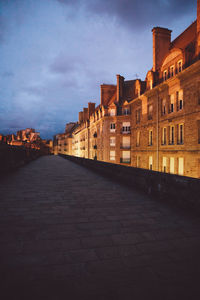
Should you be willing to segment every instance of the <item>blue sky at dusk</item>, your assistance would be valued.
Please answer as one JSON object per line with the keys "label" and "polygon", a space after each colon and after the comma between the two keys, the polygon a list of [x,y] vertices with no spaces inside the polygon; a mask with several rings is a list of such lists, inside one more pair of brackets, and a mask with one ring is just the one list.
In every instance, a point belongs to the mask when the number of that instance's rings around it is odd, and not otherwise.
{"label": "blue sky at dusk", "polygon": [[100,104],[100,84],[105,83],[116,84],[116,74],[122,74],[126,80],[133,79],[137,76],[144,80],[148,70],[152,68],[152,34],[151,29],[155,26],[166,27],[173,30],[172,40],[196,19],[196,1],[174,0],[73,0],[0,0],[0,133],[6,134],[15,132],[23,128],[32,127],[41,133],[41,138],[51,138],[55,133],[64,132],[65,123],[78,120],[78,112],[90,101]]}

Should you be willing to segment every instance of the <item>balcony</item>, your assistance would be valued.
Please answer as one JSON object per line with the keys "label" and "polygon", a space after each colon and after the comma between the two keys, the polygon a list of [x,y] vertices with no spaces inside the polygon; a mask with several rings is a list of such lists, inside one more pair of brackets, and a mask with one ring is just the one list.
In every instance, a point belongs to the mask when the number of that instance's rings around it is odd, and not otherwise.
{"label": "balcony", "polygon": [[125,149],[130,150],[131,149],[131,145],[128,145],[120,144],[120,148],[123,149],[124,149],[127,150]]}
{"label": "balcony", "polygon": [[122,129],[121,132],[123,134],[130,134],[131,132],[131,130],[129,129],[125,129],[127,130]]}
{"label": "balcony", "polygon": [[153,120],[153,115],[148,115],[148,120]]}
{"label": "balcony", "polygon": [[120,158],[120,163],[129,164],[131,163],[131,159],[129,158]]}

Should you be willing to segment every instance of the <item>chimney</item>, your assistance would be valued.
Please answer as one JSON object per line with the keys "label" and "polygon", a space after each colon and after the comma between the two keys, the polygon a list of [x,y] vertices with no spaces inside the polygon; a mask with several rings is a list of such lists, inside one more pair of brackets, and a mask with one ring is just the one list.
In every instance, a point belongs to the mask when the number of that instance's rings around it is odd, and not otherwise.
{"label": "chimney", "polygon": [[123,91],[124,81],[124,77],[118,74],[116,75],[117,77],[117,102],[119,103],[121,100],[123,96]]}
{"label": "chimney", "polygon": [[88,108],[83,108],[83,120],[84,122],[87,121],[88,117]]}
{"label": "chimney", "polygon": [[162,64],[162,62],[164,58],[167,54],[168,53],[171,41],[171,33],[172,31],[166,28],[156,27],[155,26],[152,30],[153,34],[153,70],[154,72],[158,71]]}
{"label": "chimney", "polygon": [[83,112],[81,112],[83,111],[79,112],[79,123],[82,123],[83,121]]}
{"label": "chimney", "polygon": [[89,118],[92,114],[93,112],[94,114],[95,108],[95,103],[89,102],[88,105],[88,116]]}

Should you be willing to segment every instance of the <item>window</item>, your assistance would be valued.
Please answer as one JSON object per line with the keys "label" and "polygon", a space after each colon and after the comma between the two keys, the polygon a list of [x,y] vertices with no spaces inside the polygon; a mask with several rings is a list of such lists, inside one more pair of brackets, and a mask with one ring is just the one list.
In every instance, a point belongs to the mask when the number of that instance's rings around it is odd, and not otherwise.
{"label": "window", "polygon": [[179,74],[182,70],[182,61],[183,60],[179,61],[177,65],[177,70]]}
{"label": "window", "polygon": [[167,79],[167,71],[166,69],[163,73],[163,80],[166,81]]}
{"label": "window", "polygon": [[113,147],[115,146],[115,137],[110,137],[110,146]]}
{"label": "window", "polygon": [[136,112],[136,122],[137,124],[141,122],[140,121],[141,109],[137,109]]}
{"label": "window", "polygon": [[183,109],[183,90],[178,91],[176,92],[176,96],[177,110],[178,111]]}
{"label": "window", "polygon": [[177,127],[178,127],[177,130],[178,128],[177,133],[178,133],[177,136],[177,144],[183,144],[184,142],[184,124],[178,124]]}
{"label": "window", "polygon": [[115,151],[110,151],[110,160],[113,161],[115,160]]}
{"label": "window", "polygon": [[136,141],[136,145],[137,147],[140,146],[140,131],[137,131]]}
{"label": "window", "polygon": [[169,96],[169,113],[175,112],[174,111],[174,94],[170,95]]}
{"label": "window", "polygon": [[198,120],[197,122],[197,126],[198,140],[198,144],[200,144],[200,120]]}
{"label": "window", "polygon": [[150,89],[154,88],[153,87],[153,80],[151,78],[150,83]]}
{"label": "window", "polygon": [[165,174],[167,171],[167,159],[168,158],[164,157],[163,158],[162,170]]}
{"label": "window", "polygon": [[125,149],[130,149],[130,136],[126,136],[124,137],[123,135],[122,142],[122,148]]}
{"label": "window", "polygon": [[166,145],[167,139],[167,129],[168,128],[164,127],[162,129],[162,145]]}
{"label": "window", "polygon": [[178,160],[178,175],[184,175],[184,159],[181,157],[179,157]]}
{"label": "window", "polygon": [[153,118],[153,105],[151,104],[149,105],[148,106],[148,120],[152,120]]}
{"label": "window", "polygon": [[153,168],[153,160],[152,156],[149,156],[149,170],[152,170]]}
{"label": "window", "polygon": [[110,132],[115,132],[115,123],[110,123]]}
{"label": "window", "polygon": [[130,155],[130,151],[122,151],[122,158],[120,160],[121,163],[130,163],[131,160]]}
{"label": "window", "polygon": [[162,101],[161,114],[161,115],[165,115],[167,113],[166,108],[166,99],[163,99]]}
{"label": "window", "polygon": [[123,114],[126,115],[130,115],[130,109],[128,108],[124,108],[123,110]]}
{"label": "window", "polygon": [[136,167],[139,168],[140,168],[140,156],[136,156]]}
{"label": "window", "polygon": [[153,130],[151,130],[153,129],[149,130],[149,144],[147,145],[152,146],[153,144]]}
{"label": "window", "polygon": [[170,157],[170,173],[173,174],[174,174],[174,157]]}
{"label": "window", "polygon": [[115,116],[115,109],[110,109],[110,116]]}
{"label": "window", "polygon": [[173,77],[174,75],[174,66],[171,66],[170,69],[170,77]]}
{"label": "window", "polygon": [[197,96],[197,104],[200,105],[200,91],[198,91]]}
{"label": "window", "polygon": [[122,132],[123,134],[130,133],[131,129],[130,131],[130,122],[123,122],[122,127]]}
{"label": "window", "polygon": [[172,145],[174,144],[174,126],[170,126],[170,137],[169,144]]}

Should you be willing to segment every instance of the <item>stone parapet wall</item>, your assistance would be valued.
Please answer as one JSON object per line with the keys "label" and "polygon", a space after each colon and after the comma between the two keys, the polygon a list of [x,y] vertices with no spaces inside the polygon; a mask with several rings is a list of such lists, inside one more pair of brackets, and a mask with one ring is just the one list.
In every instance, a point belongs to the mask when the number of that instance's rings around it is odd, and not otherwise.
{"label": "stone parapet wall", "polygon": [[115,164],[88,159],[73,156],[65,155],[59,155],[62,157],[70,160],[81,165],[110,178],[128,186],[138,189],[150,195],[158,198],[163,201],[174,203],[176,205],[182,206],[189,209],[195,209],[200,211],[200,181],[199,179],[182,176],[175,175],[153,171],[145,169],[131,167]]}
{"label": "stone parapet wall", "polygon": [[41,151],[38,150],[21,147],[6,145],[2,144],[1,146],[0,144],[0,176],[2,176],[10,171],[22,166],[27,163],[41,156]]}

